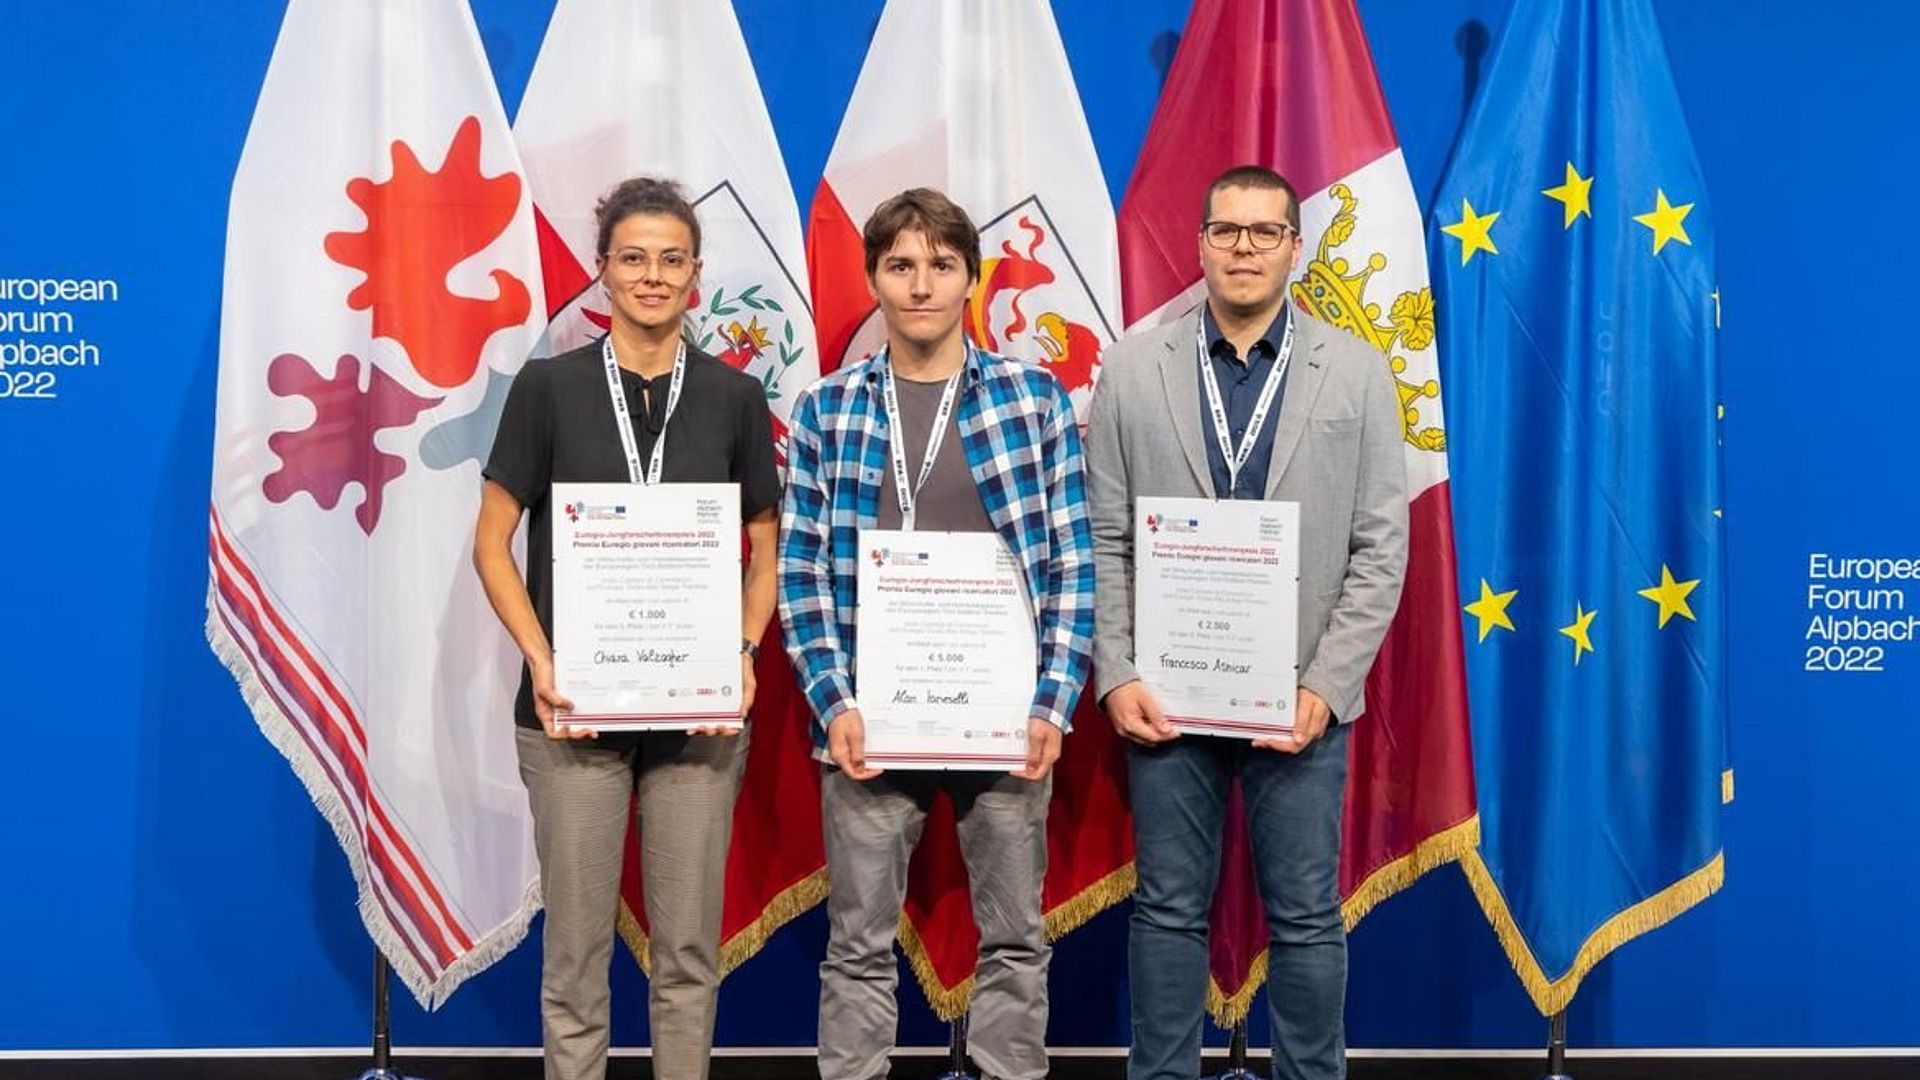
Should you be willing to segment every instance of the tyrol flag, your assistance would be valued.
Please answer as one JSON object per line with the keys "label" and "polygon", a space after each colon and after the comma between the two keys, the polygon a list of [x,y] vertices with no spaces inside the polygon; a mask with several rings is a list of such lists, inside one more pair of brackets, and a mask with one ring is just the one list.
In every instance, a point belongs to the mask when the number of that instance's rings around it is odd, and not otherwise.
{"label": "tyrol flag", "polygon": [[[1378,350],[1399,386],[1410,504],[1410,560],[1401,604],[1365,686],[1368,710],[1352,730],[1339,885],[1348,926],[1426,870],[1469,851],[1477,831],[1449,500],[1447,426],[1442,412],[1433,305],[1418,208],[1353,0],[1196,0],[1119,215],[1128,325],[1152,325],[1177,317],[1205,298],[1198,262],[1198,228],[1204,195],[1213,177],[1238,164],[1265,165],[1285,175],[1300,193],[1305,255],[1289,296],[1298,311],[1352,333]],[[1228,844],[1213,912],[1211,1010],[1224,1025],[1243,1017],[1265,974],[1267,934],[1253,883],[1244,818],[1236,789],[1228,813]]]}
{"label": "tyrol flag", "polygon": [[1436,203],[1430,249],[1441,274],[1439,316],[1455,423],[1474,437],[1455,442],[1461,583],[1474,640],[1467,646],[1482,827],[1481,847],[1462,864],[1513,965],[1542,1014],[1563,1010],[1593,966],[1622,943],[1673,918],[1722,884],[1721,804],[1733,797],[1726,742],[1726,626],[1717,393],[1718,294],[1714,282],[1713,216],[1651,6],[1643,0],[1521,0],[1510,15]]}
{"label": "tyrol flag", "polygon": [[[820,374],[797,207],[743,35],[730,3],[665,0],[560,0],[552,16],[514,127],[532,192],[548,306],[544,352],[559,353],[607,332],[610,301],[596,281],[595,205],[620,180],[644,175],[679,181],[693,205],[702,230],[702,266],[686,329],[698,347],[761,381],[782,452],[790,401]],[[746,773],[735,809],[722,922],[721,970],[730,971],[746,959],[783,923],[819,901],[826,891],[817,766],[811,759],[810,724],[775,624],[762,646]],[[635,956],[648,965],[648,937],[636,837],[629,836],[619,925]]]}
{"label": "tyrol flag", "polygon": [[[860,227],[881,201],[913,186],[940,188],[967,210],[981,229],[982,278],[965,311],[966,332],[977,347],[1041,363],[1055,374],[1080,410],[1087,408],[1101,355],[1119,331],[1119,289],[1112,208],[1056,25],[1045,0],[980,0],[958,5],[890,0],[883,11],[813,204],[807,245],[825,370],[868,356],[884,342],[884,328],[866,287]],[[1131,841],[1124,807],[1122,761],[1108,723],[1084,698],[1058,767],[1048,826],[1050,863],[1042,898],[1049,934],[1057,937],[1131,892]],[[965,1010],[978,943],[950,803],[937,803],[913,862],[900,938],[935,1011],[949,1018]]]}
{"label": "tyrol flag", "polygon": [[263,733],[286,757],[334,832],[353,870],[363,922],[399,977],[430,1008],[520,940],[538,904],[537,867],[509,721],[520,659],[494,617],[470,567],[470,540],[501,393],[545,324],[530,199],[470,12],[463,0],[291,0],[233,183],[228,227],[209,532],[208,640],[235,678]]}

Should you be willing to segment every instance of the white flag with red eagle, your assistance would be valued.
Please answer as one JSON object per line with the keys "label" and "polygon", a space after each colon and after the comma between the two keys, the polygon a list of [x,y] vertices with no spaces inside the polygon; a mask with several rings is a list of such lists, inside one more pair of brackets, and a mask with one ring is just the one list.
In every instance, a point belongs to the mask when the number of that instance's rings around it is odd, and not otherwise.
{"label": "white flag with red eagle", "polygon": [[209,537],[208,641],[232,672],[263,733],[285,755],[335,833],[353,870],[363,923],[405,984],[430,1008],[520,940],[538,904],[537,873],[525,792],[517,774],[511,712],[520,659],[490,610],[469,561],[484,461],[505,389],[545,323],[530,199],[499,98],[465,0],[291,0],[233,183],[228,226]]}
{"label": "white flag with red eagle", "polygon": [[889,1],[882,14],[830,156],[810,214],[808,250],[826,370],[872,352],[885,336],[865,283],[860,227],[879,203],[909,187],[936,187],[965,209],[981,229],[981,281],[965,312],[968,337],[981,348],[1042,363],[1055,373],[1084,415],[1102,352],[1120,330],[1118,251],[1112,206],[1057,26],[1044,0],[987,0],[963,5]]}
{"label": "white flag with red eagle", "polygon": [[[982,274],[964,314],[966,332],[975,346],[1043,365],[1063,384],[1084,419],[1102,354],[1120,330],[1118,254],[1112,206],[1053,14],[1045,0],[971,0],[965,4],[890,0],[883,11],[812,206],[807,247],[825,371],[864,357],[884,343],[884,326],[866,285],[861,228],[878,204],[908,187],[939,188],[969,213],[981,231]],[[1084,694],[1058,768],[1048,831],[1049,870],[1041,898],[1050,936],[1058,937],[1131,892],[1131,850],[1115,736]],[[937,802],[912,863],[901,938],[935,1012],[951,1018],[967,1006],[977,945],[950,804]]]}

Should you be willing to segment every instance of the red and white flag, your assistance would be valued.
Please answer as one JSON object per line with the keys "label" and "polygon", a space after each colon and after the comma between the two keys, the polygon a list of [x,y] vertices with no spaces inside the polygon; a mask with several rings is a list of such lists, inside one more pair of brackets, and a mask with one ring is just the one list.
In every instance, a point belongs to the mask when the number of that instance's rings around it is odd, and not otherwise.
{"label": "red and white flag", "polygon": [[[595,283],[595,202],[621,179],[643,175],[678,181],[694,203],[702,231],[702,271],[688,320],[699,347],[758,378],[765,389],[782,458],[791,401],[820,374],[797,206],[744,38],[730,2],[667,0],[559,0],[513,126],[534,200],[550,316],[543,354],[565,351],[607,331],[610,317],[606,294]],[[763,644],[749,757],[734,817],[722,927],[722,971],[730,971],[753,954],[773,931],[825,895],[817,764],[812,760],[809,717],[774,621]],[[647,931],[636,841],[629,836],[620,927],[636,956],[647,963]]]}
{"label": "red and white flag", "polygon": [[511,714],[520,659],[492,613],[470,565],[471,534],[500,395],[538,336],[543,308],[531,209],[508,128],[468,6],[460,0],[291,0],[232,187],[227,243],[209,540],[208,640],[233,674],[262,731],[288,759],[338,838],[355,877],[363,922],[402,980],[428,1008],[513,946],[538,906],[537,873],[525,793],[517,773]]}
{"label": "red and white flag", "polygon": [[[965,315],[968,337],[981,348],[1045,365],[1056,375],[1084,416],[1103,352],[1119,331],[1117,255],[1111,203],[1053,15],[1044,0],[971,0],[967,4],[890,0],[881,16],[811,209],[807,245],[825,371],[862,358],[884,343],[884,328],[866,285],[860,227],[880,202],[912,186],[936,187],[962,206],[980,227],[983,266]],[[1131,839],[1125,816],[1123,767],[1108,723],[1084,699],[1058,766],[1049,828],[1050,868],[1042,899],[1051,936],[1062,934],[1131,892]],[[901,940],[937,1014],[951,1018],[966,1008],[978,943],[950,806],[942,799],[929,820],[911,869]]]}
{"label": "red and white flag", "polygon": [[[1410,501],[1410,561],[1401,605],[1366,684],[1368,710],[1353,730],[1339,883],[1348,926],[1431,867],[1457,858],[1476,843],[1477,829],[1432,300],[1419,210],[1353,0],[1196,0],[1124,200],[1119,220],[1128,325],[1143,327],[1177,317],[1204,298],[1197,248],[1198,213],[1211,178],[1238,164],[1261,164],[1279,170],[1300,192],[1305,252],[1290,298],[1299,309],[1356,335],[1379,349],[1399,385]],[[1224,1024],[1243,1016],[1265,973],[1265,929],[1251,876],[1242,815],[1236,805],[1229,814],[1229,848],[1214,911],[1212,1008]]]}
{"label": "red and white flag", "polygon": [[967,211],[980,228],[983,266],[965,318],[969,335],[981,348],[1046,364],[1084,411],[1102,352],[1119,333],[1119,277],[1111,203],[1057,28],[1044,0],[978,0],[960,5],[889,1],[882,13],[812,206],[807,239],[826,369],[871,353],[884,341],[884,329],[865,285],[860,228],[877,204],[911,186],[939,188]]}

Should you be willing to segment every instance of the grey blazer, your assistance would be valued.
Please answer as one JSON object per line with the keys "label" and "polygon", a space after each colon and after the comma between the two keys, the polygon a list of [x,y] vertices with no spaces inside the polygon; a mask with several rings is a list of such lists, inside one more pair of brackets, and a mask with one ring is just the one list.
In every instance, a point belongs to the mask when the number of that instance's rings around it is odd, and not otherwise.
{"label": "grey blazer", "polygon": [[[1395,385],[1386,358],[1356,338],[1297,310],[1292,364],[1276,426],[1266,497],[1301,504],[1299,635],[1301,684],[1321,696],[1341,723],[1364,712],[1364,680],[1398,605],[1407,558],[1408,516],[1403,440]],[[1199,382],[1195,352],[1200,312],[1196,309],[1167,325],[1129,336],[1106,351],[1088,419],[1086,449],[1096,576],[1094,685],[1100,697],[1137,677],[1134,645],[1133,507],[1136,496],[1213,497],[1205,440],[1214,437],[1199,408]]]}

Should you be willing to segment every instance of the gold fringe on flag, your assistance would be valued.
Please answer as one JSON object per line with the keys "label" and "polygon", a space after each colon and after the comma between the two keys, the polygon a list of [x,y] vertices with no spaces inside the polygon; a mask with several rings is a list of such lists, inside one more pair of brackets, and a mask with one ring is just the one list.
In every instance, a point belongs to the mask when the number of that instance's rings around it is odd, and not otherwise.
{"label": "gold fringe on flag", "polygon": [[897,935],[911,967],[936,1016],[942,1021],[951,1022],[967,1012],[975,979],[970,975],[955,987],[949,988],[943,986],[925,944],[912,924],[903,914],[898,924]]}
{"label": "gold fringe on flag", "polygon": [[[1045,934],[1049,941],[1054,941],[1083,925],[1101,912],[1132,895],[1136,881],[1134,863],[1128,862],[1082,889],[1044,913]],[[897,933],[903,951],[932,1009],[941,1020],[951,1022],[967,1011],[974,982],[970,976],[952,989],[942,985],[923,940],[903,914]]]}
{"label": "gold fringe on flag", "polygon": [[1131,896],[1136,886],[1136,865],[1130,861],[1092,883],[1044,914],[1046,934],[1049,941],[1057,940],[1083,925],[1101,912]]}
{"label": "gold fringe on flag", "polygon": [[1558,978],[1549,978],[1538,962],[1477,849],[1460,860],[1473,891],[1530,998],[1544,1017],[1563,1011],[1573,999],[1583,978],[1607,955],[1630,939],[1660,927],[1718,890],[1724,882],[1724,854],[1718,852],[1705,865],[1652,896],[1613,915],[1589,936],[1577,953],[1570,969]]}
{"label": "gold fringe on flag", "polygon": [[1256,951],[1250,963],[1246,977],[1238,991],[1229,997],[1218,982],[1210,976],[1207,994],[1207,1008],[1216,1025],[1224,1029],[1230,1029],[1248,1015],[1254,997],[1266,980],[1268,973],[1268,952],[1263,948]]}
{"label": "gold fringe on flag", "polygon": [[[1480,835],[1478,816],[1473,815],[1426,838],[1407,854],[1385,864],[1369,875],[1342,903],[1343,923],[1349,932],[1380,903],[1408,887],[1429,870],[1464,858],[1478,846]],[[1268,955],[1264,948],[1255,952],[1239,990],[1228,996],[1217,980],[1210,977],[1206,1003],[1210,1015],[1220,1028],[1230,1028],[1247,1017],[1253,999],[1267,978]]]}
{"label": "gold fringe on flag", "polygon": [[[753,922],[737,931],[722,944],[719,958],[721,976],[729,974],[757,953],[778,929],[822,901],[828,892],[827,871],[822,867],[775,895]],[[651,976],[649,936],[623,897],[617,915],[618,932],[644,971]]]}
{"label": "gold fringe on flag", "polygon": [[1341,904],[1345,928],[1350,931],[1379,903],[1405,889],[1431,869],[1463,858],[1478,846],[1480,835],[1479,819],[1476,814],[1421,841],[1410,853],[1383,865],[1367,877]]}

